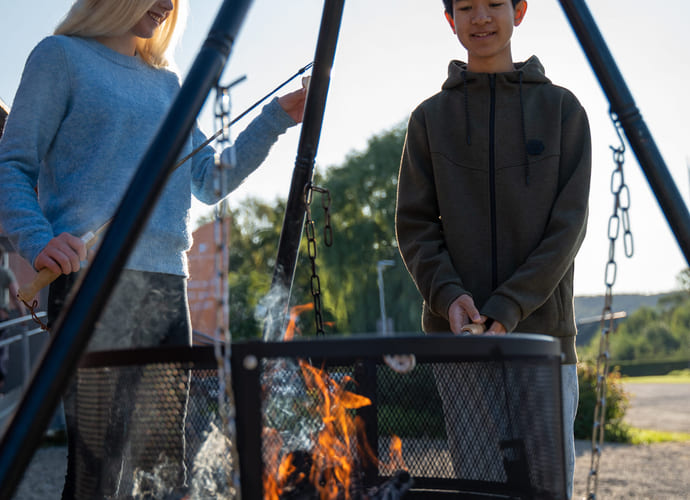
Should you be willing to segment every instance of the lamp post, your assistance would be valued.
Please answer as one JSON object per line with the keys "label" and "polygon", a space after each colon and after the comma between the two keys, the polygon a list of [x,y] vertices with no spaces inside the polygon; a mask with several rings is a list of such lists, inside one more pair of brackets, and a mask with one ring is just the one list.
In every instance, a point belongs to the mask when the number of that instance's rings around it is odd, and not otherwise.
{"label": "lamp post", "polygon": [[394,266],[395,262],[392,260],[382,260],[377,262],[377,280],[379,291],[379,296],[381,316],[381,331],[384,336],[388,336],[387,326],[387,322],[385,308],[384,288],[383,279],[383,270],[385,267]]}

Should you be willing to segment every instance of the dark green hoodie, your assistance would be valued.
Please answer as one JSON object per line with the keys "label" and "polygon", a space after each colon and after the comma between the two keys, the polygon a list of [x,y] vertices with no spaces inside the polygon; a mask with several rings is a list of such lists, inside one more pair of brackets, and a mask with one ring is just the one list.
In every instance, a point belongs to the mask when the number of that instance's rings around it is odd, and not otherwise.
{"label": "dark green hoodie", "polygon": [[560,337],[566,363],[576,363],[573,299],[573,261],[585,235],[591,164],[591,148],[588,122],[584,109],[570,92],[551,83],[536,56],[515,65],[515,71],[496,74],[470,73],[463,62],[452,61],[442,90],[418,106],[410,116],[399,176],[396,215],[396,232],[401,255],[424,299],[423,328],[425,332],[449,332],[448,307],[461,294],[471,294],[481,314],[501,322],[509,332],[538,333]]}

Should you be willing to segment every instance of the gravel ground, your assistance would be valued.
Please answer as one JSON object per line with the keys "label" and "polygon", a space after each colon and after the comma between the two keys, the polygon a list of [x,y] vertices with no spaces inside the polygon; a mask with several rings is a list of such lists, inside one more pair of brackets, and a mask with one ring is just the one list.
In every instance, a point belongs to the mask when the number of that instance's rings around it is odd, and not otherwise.
{"label": "gravel ground", "polygon": [[[690,496],[690,442],[631,446],[627,445],[606,444],[602,452],[596,498],[613,499],[688,500]],[[633,395],[631,407],[627,415],[627,422],[636,427],[669,431],[690,432],[690,384],[672,384],[648,385],[632,384],[625,387]],[[41,447],[36,453],[15,495],[12,500],[59,500],[63,480],[66,457],[66,447]],[[575,498],[585,497],[587,493],[587,480],[591,465],[591,442],[578,441],[575,477]]]}
{"label": "gravel ground", "polygon": [[631,406],[626,415],[626,421],[634,427],[645,429],[652,429],[662,431],[690,433],[690,384],[647,384],[632,383],[623,385],[625,391],[631,395]]}

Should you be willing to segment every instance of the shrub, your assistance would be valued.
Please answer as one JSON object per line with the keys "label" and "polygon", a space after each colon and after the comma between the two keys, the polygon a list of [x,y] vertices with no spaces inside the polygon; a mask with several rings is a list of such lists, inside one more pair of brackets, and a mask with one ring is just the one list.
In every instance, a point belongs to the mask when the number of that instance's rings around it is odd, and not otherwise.
{"label": "shrub", "polygon": [[[624,391],[619,370],[616,368],[608,374],[606,386],[606,400],[604,440],[610,442],[629,442],[631,438],[630,427],[622,421],[630,404],[630,395]],[[579,404],[575,424],[575,439],[592,439],[594,412],[597,400],[596,386],[597,382],[596,366],[585,363],[578,365],[579,397]]]}

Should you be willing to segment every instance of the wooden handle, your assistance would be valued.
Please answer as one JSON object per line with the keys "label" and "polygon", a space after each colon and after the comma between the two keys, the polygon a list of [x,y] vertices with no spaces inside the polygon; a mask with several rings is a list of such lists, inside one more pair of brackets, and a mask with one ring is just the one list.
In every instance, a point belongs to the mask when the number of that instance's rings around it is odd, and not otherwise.
{"label": "wooden handle", "polygon": [[[62,273],[56,273],[46,268],[42,268],[32,281],[18,290],[17,297],[29,306],[40,290],[49,285],[59,277]],[[96,242],[98,236],[111,224],[109,220],[94,232],[89,231],[81,237],[87,249],[90,249]]]}
{"label": "wooden handle", "polygon": [[461,333],[464,334],[478,335],[483,334],[485,330],[485,326],[483,324],[471,323],[466,325],[462,328]]}
{"label": "wooden handle", "polygon": [[32,282],[20,288],[17,295],[20,300],[30,305],[32,301],[41,289],[47,286],[61,275],[46,268],[42,268],[35,277]]}

